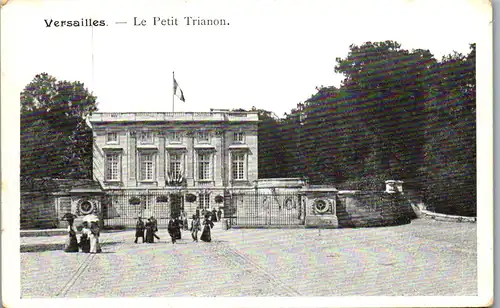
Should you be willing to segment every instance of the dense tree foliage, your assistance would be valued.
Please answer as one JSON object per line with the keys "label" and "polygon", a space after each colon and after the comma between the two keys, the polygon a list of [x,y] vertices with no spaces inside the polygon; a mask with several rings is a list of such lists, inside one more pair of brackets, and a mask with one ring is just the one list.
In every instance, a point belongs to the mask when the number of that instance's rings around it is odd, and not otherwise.
{"label": "dense tree foliage", "polygon": [[[261,178],[268,176],[268,168],[272,165],[272,175],[281,177],[300,176],[309,178],[311,183],[332,184],[341,188],[378,190],[384,188],[384,181],[388,179],[400,179],[405,181],[407,186],[425,193],[426,202],[440,212],[468,215],[475,215],[476,207],[475,86],[475,45],[471,43],[469,55],[463,55],[455,52],[438,61],[428,50],[418,49],[410,51],[403,49],[397,42],[385,41],[351,46],[347,57],[336,59],[335,72],[343,74],[345,78],[340,87],[320,87],[305,103],[300,104],[282,119],[269,123],[268,130],[279,132],[279,140],[259,138],[259,157],[262,164],[259,170]],[[273,146],[278,148],[270,156],[268,149]],[[281,167],[272,164],[274,156]]]}
{"label": "dense tree foliage", "polygon": [[25,88],[21,94],[21,176],[34,178],[45,177],[76,178],[74,179],[91,178],[92,164],[92,134],[85,122],[86,115],[97,110],[96,98],[79,82],[59,81],[45,73],[37,75]]}

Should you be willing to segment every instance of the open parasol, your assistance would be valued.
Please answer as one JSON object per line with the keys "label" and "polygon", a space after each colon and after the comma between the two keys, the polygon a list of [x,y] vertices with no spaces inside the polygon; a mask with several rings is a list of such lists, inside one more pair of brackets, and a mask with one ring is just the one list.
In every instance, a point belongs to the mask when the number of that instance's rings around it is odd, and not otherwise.
{"label": "open parasol", "polygon": [[99,220],[100,220],[98,216],[94,214],[90,214],[85,216],[84,216],[82,220],[82,221],[91,223],[92,222],[99,222]]}
{"label": "open parasol", "polygon": [[67,214],[64,214],[61,220],[65,221],[70,220],[74,220],[77,216],[75,214],[69,213],[65,213]]}

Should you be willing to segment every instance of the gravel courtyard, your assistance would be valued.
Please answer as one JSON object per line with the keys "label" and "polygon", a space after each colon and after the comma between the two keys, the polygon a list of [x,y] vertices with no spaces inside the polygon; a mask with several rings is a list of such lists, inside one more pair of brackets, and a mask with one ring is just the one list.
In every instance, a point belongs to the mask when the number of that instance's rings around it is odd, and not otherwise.
{"label": "gravel courtyard", "polygon": [[213,243],[191,242],[189,232],[184,231],[182,240],[176,246],[169,243],[166,230],[160,230],[161,241],[154,244],[133,244],[134,230],[102,234],[103,253],[95,255],[79,253],[69,254],[58,250],[64,241],[64,236],[21,238],[21,272],[21,298],[56,297],[100,297],[243,296],[334,296],[373,295],[382,296],[477,295],[477,277],[476,224],[444,222],[417,218],[411,224],[393,227],[348,229],[237,229],[223,230],[220,223],[216,224],[212,233]]}

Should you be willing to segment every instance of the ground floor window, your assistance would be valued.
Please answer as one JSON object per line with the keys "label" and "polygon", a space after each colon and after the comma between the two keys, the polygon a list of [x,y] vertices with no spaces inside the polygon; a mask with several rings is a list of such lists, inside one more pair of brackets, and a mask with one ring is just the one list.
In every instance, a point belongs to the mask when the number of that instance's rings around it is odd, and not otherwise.
{"label": "ground floor window", "polygon": [[210,195],[208,194],[199,194],[199,202],[200,206],[202,209],[206,209],[210,207]]}

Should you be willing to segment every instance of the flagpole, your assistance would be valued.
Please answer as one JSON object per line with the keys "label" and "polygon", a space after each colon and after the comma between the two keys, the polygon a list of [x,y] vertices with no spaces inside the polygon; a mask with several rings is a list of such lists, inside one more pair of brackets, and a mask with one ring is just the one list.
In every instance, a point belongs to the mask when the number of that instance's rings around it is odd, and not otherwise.
{"label": "flagpole", "polygon": [[175,80],[174,71],[172,72],[173,76],[173,86],[172,101],[172,112],[174,112],[174,103],[175,97],[174,99],[175,93]]}

